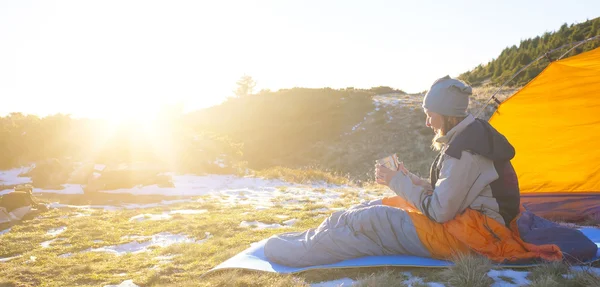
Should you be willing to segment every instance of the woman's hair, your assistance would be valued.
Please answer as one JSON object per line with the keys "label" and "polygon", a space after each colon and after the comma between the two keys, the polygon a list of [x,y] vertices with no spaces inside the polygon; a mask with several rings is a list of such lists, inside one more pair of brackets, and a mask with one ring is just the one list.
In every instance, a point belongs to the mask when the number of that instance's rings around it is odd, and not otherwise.
{"label": "woman's hair", "polygon": [[443,144],[438,142],[437,140],[441,137],[445,135],[453,128],[459,123],[467,117],[462,117],[448,116],[442,115],[442,128],[437,132],[432,141],[432,148],[437,151],[440,151],[443,145]]}

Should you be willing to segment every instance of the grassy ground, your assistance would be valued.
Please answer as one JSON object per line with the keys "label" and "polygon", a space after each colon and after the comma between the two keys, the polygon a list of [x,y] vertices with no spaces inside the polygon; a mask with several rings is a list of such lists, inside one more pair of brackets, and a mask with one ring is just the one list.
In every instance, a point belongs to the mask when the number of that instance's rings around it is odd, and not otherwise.
{"label": "grassy ground", "polygon": [[[54,209],[38,217],[13,226],[9,232],[0,236],[0,258],[20,256],[9,261],[0,263],[0,286],[101,286],[120,283],[130,279],[139,286],[307,286],[313,283],[351,277],[360,286],[430,286],[428,282],[442,283],[446,286],[490,286],[494,281],[487,275],[492,265],[480,258],[461,258],[455,268],[443,269],[370,268],[314,271],[293,275],[283,275],[263,273],[234,271],[224,271],[201,277],[207,271],[250,246],[250,244],[281,232],[304,230],[316,226],[337,207],[347,207],[364,200],[381,196],[387,192],[382,189],[369,190],[346,189],[338,191],[341,195],[336,202],[326,206],[317,202],[308,201],[291,204],[285,203],[291,198],[284,196],[272,200],[274,206],[260,211],[251,205],[225,205],[217,196],[190,198],[186,202],[147,209],[119,210],[111,211],[71,208]],[[599,286],[600,279],[591,273],[574,273],[563,266],[548,265],[531,270],[528,278],[532,286]],[[150,236],[164,233],[185,235],[197,243],[181,243],[163,247],[153,246],[146,252],[124,254],[120,256],[104,252],[90,252],[91,249],[130,243],[135,240],[130,236]],[[168,213],[173,210],[207,210],[197,214],[170,214],[171,219],[138,221],[129,219],[137,215]],[[290,219],[299,219],[294,225],[273,229],[260,229],[240,226],[241,222],[257,221],[269,224],[283,224]],[[77,199],[91,205],[116,203],[101,197],[91,197],[86,200]],[[57,230],[65,230],[56,236],[48,232]],[[159,198],[148,197],[145,202],[155,201]],[[330,192],[315,187],[314,192]],[[70,202],[63,195],[60,202]],[[56,200],[56,196],[44,199]],[[137,239],[140,243],[149,239]],[[123,196],[121,200],[132,199]]]}

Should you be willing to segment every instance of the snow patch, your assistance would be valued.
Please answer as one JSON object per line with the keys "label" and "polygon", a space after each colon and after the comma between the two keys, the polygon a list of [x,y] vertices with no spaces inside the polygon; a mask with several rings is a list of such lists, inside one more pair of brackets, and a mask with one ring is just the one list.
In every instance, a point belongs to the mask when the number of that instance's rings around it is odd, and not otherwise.
{"label": "snow patch", "polygon": [[185,196],[194,196],[210,194],[218,190],[246,188],[259,189],[270,188],[274,188],[278,186],[292,186],[292,184],[279,180],[271,180],[258,178],[244,177],[239,177],[231,175],[208,175],[204,176],[190,175],[173,175],[172,180],[175,187],[164,188],[157,185],[142,186],[126,189],[122,189],[101,191],[105,193],[129,193],[137,195],[150,195]]}
{"label": "snow patch", "polygon": [[[506,269],[507,270],[490,270],[487,275],[496,282],[491,287],[503,287],[524,286],[529,285],[531,282],[526,278],[530,272],[524,271],[518,271]],[[514,283],[507,282],[500,278],[501,276],[510,278]]]}
{"label": "snow patch", "polygon": [[49,248],[52,243],[58,240],[58,238],[56,238],[51,240],[45,241],[40,244],[42,248]]}
{"label": "snow patch", "polygon": [[126,280],[121,283],[122,284],[116,285],[106,285],[103,287],[140,287],[134,283],[132,279],[129,280]]}
{"label": "snow patch", "polygon": [[[150,236],[128,236],[124,238],[137,239],[134,241],[119,245],[108,246],[97,248],[84,250],[84,252],[104,252],[111,253],[117,256],[120,256],[129,253],[137,254],[138,253],[147,252],[151,246],[166,247],[174,244],[183,243],[201,243],[212,237],[209,232],[206,232],[206,238],[197,241],[184,235],[167,233],[161,233]],[[151,239],[143,242],[136,241],[145,239]]]}
{"label": "snow patch", "polygon": [[408,279],[404,281],[403,280],[403,284],[407,285],[408,287],[425,285],[431,287],[445,287],[445,285],[441,283],[433,282],[424,282],[422,278],[414,276],[413,276],[411,272],[403,272],[402,274],[408,277]]}
{"label": "snow patch", "polygon": [[292,226],[298,222],[299,220],[300,219],[292,218],[294,219],[290,219],[283,222],[284,225],[288,226]]}
{"label": "snow patch", "polygon": [[316,212],[320,213],[329,212],[329,209],[327,208],[318,208],[320,209],[316,209],[309,211],[312,212]]}
{"label": "snow patch", "polygon": [[33,189],[33,193],[44,193],[65,194],[84,194],[84,192],[82,186],[78,184],[65,184],[61,186],[64,188],[62,189],[47,189],[35,188]]}
{"label": "snow patch", "polygon": [[331,281],[327,281],[316,283],[309,285],[312,287],[346,287],[351,286],[356,282],[350,278],[341,278],[343,279],[339,279]]}
{"label": "snow patch", "polygon": [[600,268],[596,267],[578,266],[574,266],[570,268],[572,269],[570,270],[577,272],[587,272],[597,275],[595,276],[600,276]]}
{"label": "snow patch", "polygon": [[7,228],[7,229],[0,231],[0,235],[6,234],[6,233],[10,232],[11,228]]}
{"label": "snow patch", "polygon": [[284,226],[275,223],[271,224],[266,224],[261,222],[255,221],[250,222],[246,221],[242,221],[240,224],[240,227],[251,227],[255,229],[266,229],[283,228]]}
{"label": "snow patch", "polygon": [[53,236],[53,237],[58,235],[62,233],[67,230],[67,227],[65,226],[64,226],[57,228],[48,230],[47,235]]}
{"label": "snow patch", "polygon": [[22,257],[22,255],[17,255],[17,256],[2,258],[0,258],[0,262],[6,262],[11,260],[14,259]]}
{"label": "snow patch", "polygon": [[142,214],[134,216],[129,219],[129,221],[134,221],[141,222],[147,220],[157,221],[158,220],[167,220],[173,217],[170,215],[166,213],[161,213],[163,214]]}
{"label": "snow patch", "polygon": [[[32,182],[31,177],[19,177],[19,175],[27,172],[31,170],[33,166],[23,167],[11,169],[10,170],[0,171],[0,185],[14,185],[27,184]],[[10,188],[9,191],[13,191]]]}
{"label": "snow patch", "polygon": [[72,256],[72,253],[64,253],[66,254],[62,254],[57,257],[61,258],[67,258]]}
{"label": "snow patch", "polygon": [[206,210],[174,210],[167,213],[157,214],[142,214],[134,216],[129,219],[129,221],[137,221],[139,222],[147,220],[167,220],[172,218],[171,214],[191,215],[195,214],[199,214],[209,212]]}

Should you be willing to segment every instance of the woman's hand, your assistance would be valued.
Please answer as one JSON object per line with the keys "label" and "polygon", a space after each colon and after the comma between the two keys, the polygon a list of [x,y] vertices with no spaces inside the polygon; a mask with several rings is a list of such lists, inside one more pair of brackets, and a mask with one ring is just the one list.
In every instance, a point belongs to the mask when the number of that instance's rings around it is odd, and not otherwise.
{"label": "woman's hand", "polygon": [[382,165],[378,164],[376,166],[375,176],[376,178],[376,182],[383,185],[389,186],[390,183],[393,177],[399,172],[401,172],[399,170],[395,171],[388,168]]}

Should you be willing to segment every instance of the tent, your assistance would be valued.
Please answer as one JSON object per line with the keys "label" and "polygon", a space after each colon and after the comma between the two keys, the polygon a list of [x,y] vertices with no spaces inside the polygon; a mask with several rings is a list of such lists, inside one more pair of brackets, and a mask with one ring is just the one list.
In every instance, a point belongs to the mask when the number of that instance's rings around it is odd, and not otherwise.
{"label": "tent", "polygon": [[516,156],[512,161],[518,176],[521,193],[521,202],[529,209],[542,216],[554,219],[580,220],[593,216],[600,219],[600,47],[596,49],[568,58],[552,62],[535,78],[519,91],[501,104],[489,120],[490,124],[503,133],[516,148]]}

